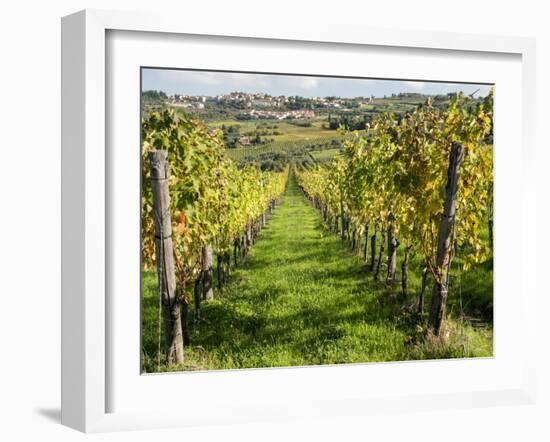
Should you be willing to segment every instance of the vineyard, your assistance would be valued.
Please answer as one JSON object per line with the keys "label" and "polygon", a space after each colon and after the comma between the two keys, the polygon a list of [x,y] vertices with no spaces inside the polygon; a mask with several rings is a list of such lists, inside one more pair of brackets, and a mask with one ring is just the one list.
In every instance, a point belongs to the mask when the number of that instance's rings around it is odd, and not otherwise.
{"label": "vineyard", "polygon": [[253,147],[244,147],[229,149],[227,151],[229,158],[238,161],[248,157],[251,158],[268,153],[279,153],[283,152],[287,154],[295,151],[302,150],[311,151],[309,150],[321,151],[325,149],[329,150],[340,145],[343,137],[341,136],[322,137],[300,140],[275,141],[264,145]]}
{"label": "vineyard", "polygon": [[[169,111],[148,113],[142,122],[143,158],[142,229],[142,372],[218,369],[483,356],[492,356],[492,95],[474,105],[468,98],[458,94],[445,108],[432,106],[430,102],[403,116],[380,114],[365,131],[340,133],[336,149],[324,137],[325,149],[307,149],[317,143],[305,140],[255,147],[253,156],[283,150],[289,160],[282,171],[270,171],[242,161],[252,148],[226,149],[219,131],[211,130],[199,120]],[[293,161],[299,151],[307,151],[312,162]]]}
{"label": "vineyard", "polygon": [[[162,114],[152,113],[142,125],[143,153],[143,182],[153,182],[152,186],[144,186],[142,197],[142,260],[145,268],[157,263],[161,309],[164,313],[166,358],[168,365],[183,363],[183,345],[189,344],[189,307],[193,291],[195,323],[200,321],[201,300],[213,299],[213,252],[217,257],[218,283],[220,288],[229,275],[232,251],[234,263],[245,257],[261,228],[265,226],[267,216],[273,211],[278,197],[284,189],[289,170],[282,173],[262,172],[253,167],[239,169],[226,157],[223,143],[218,135],[210,133],[206,127],[198,121],[176,116],[168,110]],[[155,185],[161,181],[165,186]]]}
{"label": "vineyard", "polygon": [[[448,295],[450,271],[453,257],[459,255],[461,259],[460,267],[466,270],[474,264],[486,261],[491,251],[488,243],[482,239],[483,225],[488,226],[492,238],[492,146],[485,143],[492,129],[492,95],[474,110],[466,108],[464,97],[457,97],[447,110],[437,110],[430,106],[408,115],[398,122],[390,114],[380,118],[373,127],[369,139],[361,137],[345,142],[345,158],[338,157],[327,166],[297,174],[300,185],[307,196],[322,213],[323,218],[334,231],[340,231],[342,239],[351,239],[353,251],[359,249],[364,236],[364,258],[367,258],[369,243],[371,248],[371,268],[376,280],[382,278],[381,271],[384,248],[387,247],[387,273],[384,277],[388,283],[396,282],[398,246],[404,250],[401,275],[402,299],[409,297],[408,282],[409,254],[419,253],[424,264],[423,279],[430,275],[435,284],[429,312],[430,332],[440,335]],[[418,312],[423,312],[425,281],[418,302]],[[379,249],[376,249],[377,232],[380,232]]]}

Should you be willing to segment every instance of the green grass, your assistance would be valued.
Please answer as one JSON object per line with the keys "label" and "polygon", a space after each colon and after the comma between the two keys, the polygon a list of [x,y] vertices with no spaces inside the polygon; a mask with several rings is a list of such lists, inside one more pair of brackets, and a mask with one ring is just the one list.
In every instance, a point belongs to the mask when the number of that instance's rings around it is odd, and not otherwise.
{"label": "green grass", "polygon": [[[317,211],[305,201],[292,175],[281,203],[244,262],[232,273],[230,281],[213,301],[203,305],[202,320],[198,326],[191,325],[191,345],[185,349],[185,365],[170,368],[174,370],[194,370],[294,366],[481,356],[492,356],[492,327],[490,323],[474,328],[464,321],[448,318],[445,341],[425,340],[422,332],[426,317],[419,317],[413,312],[415,298],[403,302],[398,294],[398,287],[374,282],[361,258],[351,253],[348,245],[326,230]],[[143,371],[157,371],[158,323],[158,293],[155,272],[145,272],[143,282]],[[463,275],[462,280],[470,281],[462,287],[462,295],[478,299],[492,292],[492,274],[481,266],[470,275]],[[412,292],[417,291],[420,283],[418,263],[414,257],[411,262],[410,283]]]}

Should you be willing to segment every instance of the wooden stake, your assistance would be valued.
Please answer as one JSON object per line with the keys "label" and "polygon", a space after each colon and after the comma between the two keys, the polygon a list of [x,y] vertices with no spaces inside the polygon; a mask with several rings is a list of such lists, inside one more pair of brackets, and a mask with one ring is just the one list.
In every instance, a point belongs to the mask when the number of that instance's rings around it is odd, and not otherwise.
{"label": "wooden stake", "polygon": [[168,185],[169,169],[168,152],[163,150],[154,150],[149,153],[149,161],[153,199],[153,212],[155,227],[155,242],[158,278],[162,303],[166,334],[166,349],[168,366],[184,362],[182,327],[181,321],[180,302],[176,293],[176,281],[172,235],[170,208],[170,199]]}
{"label": "wooden stake", "polygon": [[436,337],[440,334],[442,321],[443,321],[448,293],[448,275],[452,246],[452,231],[455,223],[456,209],[456,195],[458,187],[459,171],[463,157],[464,151],[462,144],[455,141],[452,145],[450,153],[445,194],[444,210],[439,224],[438,237],[438,244],[436,262],[436,270],[438,274],[436,276],[429,317],[429,325]]}

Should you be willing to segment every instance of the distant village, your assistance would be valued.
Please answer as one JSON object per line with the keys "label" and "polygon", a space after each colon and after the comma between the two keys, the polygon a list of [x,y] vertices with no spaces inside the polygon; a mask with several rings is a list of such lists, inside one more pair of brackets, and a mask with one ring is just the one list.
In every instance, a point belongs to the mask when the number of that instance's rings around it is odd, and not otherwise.
{"label": "distant village", "polygon": [[167,97],[166,102],[169,106],[199,111],[210,105],[232,108],[239,111],[237,115],[238,119],[268,119],[273,120],[296,119],[308,119],[315,118],[317,111],[326,110],[334,110],[345,111],[358,106],[372,103],[374,97],[366,98],[355,98],[351,99],[335,97],[317,97],[307,98],[296,96],[273,96],[263,93],[232,92],[227,94],[212,96],[196,96],[175,94]]}
{"label": "distant village", "polygon": [[[153,109],[165,106],[184,109],[192,113],[200,114],[206,121],[230,119],[237,120],[308,120],[326,118],[330,121],[331,117],[350,115],[372,115],[378,112],[390,111],[399,114],[413,109],[426,100],[428,96],[415,92],[408,92],[379,97],[355,97],[351,98],[331,96],[325,97],[281,96],[275,96],[265,93],[232,92],[213,96],[201,95],[167,94],[162,91],[149,90],[142,93],[144,108]],[[445,105],[454,93],[443,94],[430,96],[435,105]]]}

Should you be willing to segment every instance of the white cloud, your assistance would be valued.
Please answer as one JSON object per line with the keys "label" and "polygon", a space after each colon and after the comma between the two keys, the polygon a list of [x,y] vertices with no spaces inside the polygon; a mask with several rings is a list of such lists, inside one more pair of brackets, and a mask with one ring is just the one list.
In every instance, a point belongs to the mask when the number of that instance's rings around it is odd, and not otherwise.
{"label": "white cloud", "polygon": [[271,82],[269,81],[267,76],[255,74],[229,73],[217,73],[220,83],[223,83],[235,86],[235,87],[250,88],[267,88],[271,86]]}
{"label": "white cloud", "polygon": [[404,84],[417,91],[424,90],[427,84],[426,82],[414,81],[405,81]]}
{"label": "white cloud", "polygon": [[306,90],[316,89],[319,85],[319,78],[313,77],[299,77],[298,82],[297,80],[298,87],[300,87]]}

